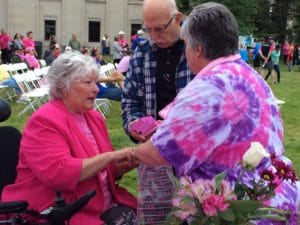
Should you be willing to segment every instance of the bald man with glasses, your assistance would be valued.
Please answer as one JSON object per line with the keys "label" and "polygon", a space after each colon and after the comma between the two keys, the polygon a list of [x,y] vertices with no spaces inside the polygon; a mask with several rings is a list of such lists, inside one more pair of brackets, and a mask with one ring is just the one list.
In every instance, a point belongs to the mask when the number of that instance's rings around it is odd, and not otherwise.
{"label": "bald man with glasses", "polygon": [[[143,142],[150,138],[151,134],[137,133],[133,128],[135,123],[142,121],[144,117],[151,116],[157,120],[161,119],[158,112],[174,99],[178,92],[186,86],[188,82],[192,80],[194,76],[189,70],[185,54],[185,46],[183,40],[180,39],[180,29],[184,15],[178,11],[175,0],[144,0],[143,5],[144,32],[148,33],[149,37],[146,41],[141,41],[135,50],[129,66],[125,81],[124,94],[122,100],[122,107],[123,111],[122,115],[124,128],[127,133],[134,142]],[[168,166],[156,167],[140,164],[138,171],[138,205],[137,216],[138,224],[152,225],[153,224],[162,225],[171,208],[171,201],[173,194],[174,185],[172,177],[174,176],[172,168]]]}
{"label": "bald man with glasses", "polygon": [[173,15],[167,24],[161,27],[152,28],[148,28],[144,27],[143,30],[144,32],[149,33],[153,32],[158,33],[164,33],[164,32],[168,27],[171,23],[172,21],[175,17],[175,15]]}

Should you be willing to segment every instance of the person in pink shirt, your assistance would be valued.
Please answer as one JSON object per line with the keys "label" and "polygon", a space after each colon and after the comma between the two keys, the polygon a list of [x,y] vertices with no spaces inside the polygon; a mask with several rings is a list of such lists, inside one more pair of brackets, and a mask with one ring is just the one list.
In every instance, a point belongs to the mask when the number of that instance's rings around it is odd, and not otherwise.
{"label": "person in pink shirt", "polygon": [[120,61],[117,66],[117,70],[119,71],[125,76],[127,71],[129,67],[129,63],[131,56],[131,52],[130,48],[127,48],[127,52],[126,50],[125,54]]}
{"label": "person in pink shirt", "polygon": [[7,64],[5,63],[10,63],[11,49],[11,45],[13,40],[12,39],[4,28],[1,29],[0,40],[1,58],[2,63]]}
{"label": "person in pink shirt", "polygon": [[135,225],[135,218],[136,198],[124,189],[116,184],[123,174],[136,167],[137,165],[130,152],[115,151],[110,140],[105,121],[102,115],[93,109],[96,96],[99,90],[96,85],[99,77],[99,69],[92,57],[73,52],[68,52],[60,55],[53,62],[48,72],[49,92],[50,100],[36,111],[29,119],[24,130],[20,146],[19,160],[17,168],[17,177],[14,184],[8,185],[3,189],[1,201],[26,200],[29,204],[29,208],[40,211],[53,205],[56,190],[60,190],[66,202],[71,202],[91,190],[95,190],[96,194],[83,209],[76,213],[70,220],[68,224],[73,225]]}
{"label": "person in pink shirt", "polygon": [[285,39],[284,45],[282,47],[283,60],[284,64],[287,64],[287,62],[289,51],[289,42],[286,40]]}
{"label": "person in pink shirt", "polygon": [[123,49],[128,47],[128,42],[125,37],[126,33],[124,31],[120,31],[118,34],[119,39],[118,42]]}
{"label": "person in pink shirt", "polygon": [[33,48],[34,52],[34,55],[38,55],[37,54],[35,50],[35,42],[33,37],[33,33],[34,32],[31,31],[27,32],[27,37],[25,37],[22,39],[22,43],[25,50],[28,46],[29,47]]}
{"label": "person in pink shirt", "polygon": [[24,57],[24,61],[27,63],[29,68],[31,69],[40,68],[40,65],[34,54],[34,49],[31,47],[27,47],[25,50],[26,53]]}

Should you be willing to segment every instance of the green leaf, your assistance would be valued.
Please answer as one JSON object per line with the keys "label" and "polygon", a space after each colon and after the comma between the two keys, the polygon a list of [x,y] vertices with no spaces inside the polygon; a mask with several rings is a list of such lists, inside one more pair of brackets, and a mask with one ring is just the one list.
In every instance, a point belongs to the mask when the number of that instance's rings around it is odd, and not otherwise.
{"label": "green leaf", "polygon": [[230,205],[230,208],[234,210],[237,215],[241,214],[244,215],[250,212],[256,211],[258,209],[264,205],[262,203],[258,201],[248,200],[234,200],[232,201],[228,201]]}
{"label": "green leaf", "polygon": [[219,214],[220,218],[226,221],[233,221],[237,218],[236,217],[234,210],[230,208],[229,208],[225,211],[220,211]]}
{"label": "green leaf", "polygon": [[221,221],[219,217],[212,217],[211,216],[209,225],[221,225]]}
{"label": "green leaf", "polygon": [[165,223],[164,221],[164,225],[171,225],[169,224],[175,225],[179,225],[183,222],[172,213],[169,213],[166,218]]}
{"label": "green leaf", "polygon": [[287,221],[287,218],[286,217],[273,214],[264,214],[266,215],[261,215],[256,219],[266,219],[274,221]]}
{"label": "green leaf", "polygon": [[226,172],[221,172],[223,173],[220,173],[215,176],[215,180],[216,194],[219,194],[221,189],[221,183],[224,178],[225,178],[226,174]]}
{"label": "green leaf", "polygon": [[237,199],[242,199],[245,195],[247,189],[248,188],[243,185],[239,183],[236,183],[234,188],[234,192],[237,197]]}
{"label": "green leaf", "polygon": [[[190,225],[194,225],[205,224],[204,222],[203,224],[203,219],[202,219],[198,217],[196,217],[190,224]],[[204,220],[205,221],[207,218],[204,219]],[[169,223],[168,225],[170,225]]]}

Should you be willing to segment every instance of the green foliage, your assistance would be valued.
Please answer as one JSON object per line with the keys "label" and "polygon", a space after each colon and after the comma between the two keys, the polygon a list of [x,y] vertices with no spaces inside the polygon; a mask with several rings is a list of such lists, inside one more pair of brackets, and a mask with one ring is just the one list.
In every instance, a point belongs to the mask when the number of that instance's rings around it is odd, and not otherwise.
{"label": "green foliage", "polygon": [[224,178],[225,178],[226,174],[227,173],[223,172],[215,176],[215,183],[216,189],[216,193],[219,194],[221,190],[221,183]]}
{"label": "green foliage", "polygon": [[[266,35],[273,35],[281,44],[286,37],[290,39],[296,36],[296,40],[300,41],[300,3],[296,0],[250,0],[246,1],[242,0],[238,0],[234,1],[230,0],[216,0],[214,1],[227,6],[235,16],[238,22],[241,35],[248,35],[252,34],[256,37],[262,37]],[[176,0],[179,10],[184,13],[189,14],[193,7],[201,3],[209,2],[209,0]],[[289,25],[292,21],[293,26],[292,29]]]}
{"label": "green foliage", "polygon": [[293,6],[293,11],[294,21],[292,29],[294,30],[295,37],[295,41],[296,43],[300,43],[300,1],[295,1],[294,8]]}

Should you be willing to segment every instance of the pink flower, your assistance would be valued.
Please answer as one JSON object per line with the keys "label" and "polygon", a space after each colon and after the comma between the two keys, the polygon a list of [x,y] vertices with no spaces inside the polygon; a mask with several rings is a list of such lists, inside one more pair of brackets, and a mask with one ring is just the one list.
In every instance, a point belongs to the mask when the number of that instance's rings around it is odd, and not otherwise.
{"label": "pink flower", "polygon": [[220,195],[221,195],[227,200],[236,200],[237,198],[234,192],[231,188],[230,186],[230,182],[225,180],[222,180],[221,185],[221,191]]}
{"label": "pink flower", "polygon": [[201,203],[203,202],[203,200],[208,198],[211,194],[215,193],[215,189],[213,181],[207,180],[198,179],[193,183],[190,186],[190,188],[193,194],[197,200]]}
{"label": "pink flower", "polygon": [[218,214],[218,210],[223,211],[227,209],[229,205],[229,204],[225,202],[225,198],[223,196],[212,194],[207,199],[203,200],[202,206],[203,210],[204,213],[209,216],[215,216]]}
{"label": "pink flower", "polygon": [[176,198],[172,200],[172,204],[179,209],[175,214],[176,216],[183,220],[187,218],[189,216],[193,216],[197,214],[197,209],[195,203],[192,201],[183,201],[185,200],[178,198]]}
{"label": "pink flower", "polygon": [[193,181],[192,181],[191,177],[181,177],[180,180],[180,184],[182,187],[186,187],[190,185]]}
{"label": "pink flower", "polygon": [[180,210],[176,212],[175,215],[177,217],[181,219],[181,220],[185,220],[188,216],[189,218],[190,213],[189,215],[189,212]]}

